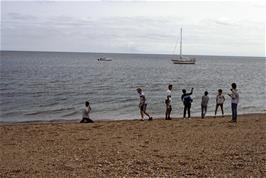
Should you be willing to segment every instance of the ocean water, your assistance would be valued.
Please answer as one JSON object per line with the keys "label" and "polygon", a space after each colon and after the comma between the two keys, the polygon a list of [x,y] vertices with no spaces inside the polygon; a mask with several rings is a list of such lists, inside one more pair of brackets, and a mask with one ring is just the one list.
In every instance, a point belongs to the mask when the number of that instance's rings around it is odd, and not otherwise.
{"label": "ocean water", "polygon": [[[160,117],[164,116],[165,108],[164,101],[166,97],[166,92],[168,84],[173,84],[172,101],[172,117],[182,116],[183,107],[180,99],[183,87],[188,90],[194,86],[193,102],[191,111],[193,116],[199,116],[201,97],[206,89],[208,90],[210,98],[207,115],[213,115],[215,107],[215,99],[218,89],[221,88],[227,94],[230,90],[230,86],[232,82],[236,82],[240,93],[239,113],[266,112],[265,103],[266,99],[265,88],[265,58],[249,57],[205,56],[192,56],[197,58],[197,65],[180,65],[172,64],[171,59],[172,55],[134,54],[113,54],[79,53],[33,52],[1,52],[1,76],[0,91],[1,97],[0,106],[1,110],[0,115],[0,121],[8,122],[27,121],[50,120],[64,120],[81,119],[81,112],[84,107],[84,101],[89,100],[92,109],[91,118],[95,120],[104,119],[110,120],[117,119],[132,119],[139,118],[139,113],[138,106],[139,98],[136,92],[136,88],[140,87],[144,90],[148,103],[147,111],[154,117]],[[230,99],[227,95],[224,107],[225,113],[230,113]],[[110,62],[100,62],[95,59],[103,56],[109,57],[114,60]],[[217,114],[221,114],[220,109]]]}

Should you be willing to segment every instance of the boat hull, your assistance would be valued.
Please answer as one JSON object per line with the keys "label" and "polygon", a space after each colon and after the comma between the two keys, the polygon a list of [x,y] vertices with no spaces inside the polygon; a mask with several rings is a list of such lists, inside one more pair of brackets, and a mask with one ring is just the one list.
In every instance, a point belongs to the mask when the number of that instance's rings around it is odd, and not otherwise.
{"label": "boat hull", "polygon": [[112,61],[112,59],[111,58],[107,58],[103,57],[103,58],[96,59],[99,61]]}
{"label": "boat hull", "polygon": [[185,60],[179,59],[172,59],[173,64],[195,64],[196,62],[196,60],[194,59]]}

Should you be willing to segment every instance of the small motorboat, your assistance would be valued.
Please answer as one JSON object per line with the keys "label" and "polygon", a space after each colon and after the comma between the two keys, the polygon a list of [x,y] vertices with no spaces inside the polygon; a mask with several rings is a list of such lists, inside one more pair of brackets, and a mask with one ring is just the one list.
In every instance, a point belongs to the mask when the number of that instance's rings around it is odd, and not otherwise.
{"label": "small motorboat", "polygon": [[112,61],[112,59],[110,58],[102,57],[97,59],[99,61]]}

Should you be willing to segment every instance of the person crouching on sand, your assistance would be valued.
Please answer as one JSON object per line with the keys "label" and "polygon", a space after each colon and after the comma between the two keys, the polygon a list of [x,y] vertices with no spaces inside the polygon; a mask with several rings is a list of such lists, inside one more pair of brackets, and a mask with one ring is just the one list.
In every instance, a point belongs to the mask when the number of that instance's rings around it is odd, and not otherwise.
{"label": "person crouching on sand", "polygon": [[205,91],[203,97],[202,95],[201,108],[201,114],[202,120],[204,118],[207,112],[207,108],[209,99],[208,95],[208,91]]}
{"label": "person crouching on sand", "polygon": [[218,93],[216,97],[216,101],[215,116],[213,117],[216,117],[217,111],[219,106],[220,106],[222,113],[222,117],[224,117],[223,102],[224,104],[225,98],[222,92],[223,92],[221,88],[220,90],[219,88]]}
{"label": "person crouching on sand", "polygon": [[148,116],[150,121],[151,119],[152,121],[152,117],[146,112],[147,105],[145,96],[141,88],[137,88],[137,91],[139,95],[140,99],[139,107],[141,116],[141,121],[145,120],[144,119],[144,114]]}
{"label": "person crouching on sand", "polygon": [[191,92],[190,93],[186,93],[186,90],[184,89],[182,90],[183,94],[182,93],[181,99],[184,105],[183,118],[184,120],[186,117],[186,111],[188,111],[188,119],[190,119],[190,112],[191,104],[193,101],[190,95],[194,94],[193,93],[193,88],[191,88]]}
{"label": "person crouching on sand", "polygon": [[230,122],[237,122],[237,106],[239,102],[239,97],[238,90],[235,88],[237,88],[236,83],[232,83],[231,86],[232,86],[231,91],[231,93],[227,94],[231,97],[231,101],[232,117],[232,121]]}
{"label": "person crouching on sand", "polygon": [[171,103],[171,95],[172,85],[170,84],[169,86],[168,84],[167,97],[165,101],[166,107],[165,120],[171,120],[171,119],[170,115],[172,110]]}
{"label": "person crouching on sand", "polygon": [[85,108],[83,110],[82,117],[82,121],[81,119],[80,123],[93,123],[94,121],[89,118],[89,114],[91,110],[91,109],[90,105],[88,101],[86,101],[85,104]]}

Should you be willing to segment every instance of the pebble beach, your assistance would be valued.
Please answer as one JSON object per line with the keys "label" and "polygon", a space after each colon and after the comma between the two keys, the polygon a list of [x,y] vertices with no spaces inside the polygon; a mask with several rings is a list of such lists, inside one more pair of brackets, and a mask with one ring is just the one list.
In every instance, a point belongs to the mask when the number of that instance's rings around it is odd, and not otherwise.
{"label": "pebble beach", "polygon": [[266,177],[266,171],[266,113],[252,114],[240,115],[237,123],[229,123],[231,117],[217,118],[209,117],[202,119],[194,117],[190,120],[186,120],[174,118],[171,120],[155,119],[151,121],[128,120],[124,121],[98,121],[92,124],[81,124],[77,121],[59,122],[0,123],[1,158],[0,171],[0,177],[252,177]]}

